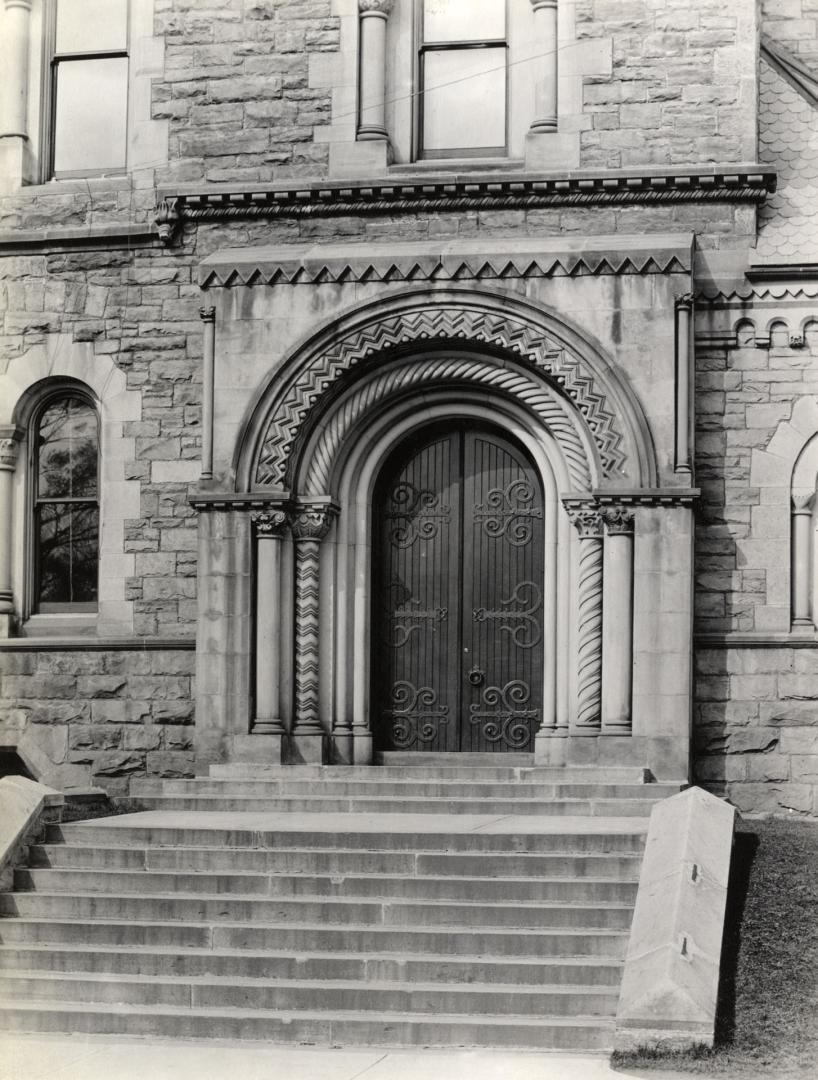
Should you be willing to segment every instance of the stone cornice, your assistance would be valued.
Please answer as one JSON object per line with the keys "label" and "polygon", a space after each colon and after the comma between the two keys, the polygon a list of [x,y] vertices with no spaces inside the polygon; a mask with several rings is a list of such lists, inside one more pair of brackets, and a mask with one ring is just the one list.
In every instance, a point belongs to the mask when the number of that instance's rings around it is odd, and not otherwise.
{"label": "stone cornice", "polygon": [[289,492],[272,487],[263,491],[244,493],[236,493],[199,490],[192,493],[189,498],[190,505],[200,511],[216,510],[221,511],[262,511],[282,507],[289,504]]}
{"label": "stone cornice", "polygon": [[615,508],[639,506],[653,507],[658,506],[691,506],[700,496],[700,488],[645,488],[643,489],[597,489],[589,493],[566,493],[560,495],[560,499],[565,507],[570,510],[592,506],[603,508]]}
{"label": "stone cornice", "polygon": [[583,171],[558,175],[522,173],[507,170],[482,173],[402,173],[371,181],[358,180],[246,185],[231,184],[159,186],[158,193],[157,227],[164,242],[170,242],[183,222],[313,216],[391,214],[406,212],[449,212],[462,210],[521,209],[594,205],[696,202],[761,202],[776,185],[776,172],[758,164],[706,167],[674,171],[607,172],[603,175]]}
{"label": "stone cornice", "polygon": [[509,240],[458,240],[444,244],[429,242],[399,244],[287,245],[268,247],[228,249],[206,257],[199,266],[199,284],[204,288],[252,285],[287,285],[362,282],[448,281],[619,274],[689,274],[692,268],[693,234],[658,234],[646,236],[601,236],[577,239],[569,237]]}
{"label": "stone cornice", "polygon": [[0,639],[0,652],[19,652],[24,651],[47,652],[74,651],[80,652],[99,651],[134,651],[138,652],[174,650],[187,651],[195,649],[196,645],[195,638],[137,637],[100,637],[72,635],[67,634],[63,636],[47,636]]}

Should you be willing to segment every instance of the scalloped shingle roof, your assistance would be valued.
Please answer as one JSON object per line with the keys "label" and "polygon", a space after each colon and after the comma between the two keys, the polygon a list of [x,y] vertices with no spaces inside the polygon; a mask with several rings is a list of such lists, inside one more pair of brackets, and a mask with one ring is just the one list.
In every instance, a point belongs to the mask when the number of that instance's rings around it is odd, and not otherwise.
{"label": "scalloped shingle roof", "polygon": [[758,257],[775,261],[818,261],[818,110],[763,58],[760,64],[759,124],[759,162],[775,167],[778,173],[778,190],[769,196],[759,213]]}

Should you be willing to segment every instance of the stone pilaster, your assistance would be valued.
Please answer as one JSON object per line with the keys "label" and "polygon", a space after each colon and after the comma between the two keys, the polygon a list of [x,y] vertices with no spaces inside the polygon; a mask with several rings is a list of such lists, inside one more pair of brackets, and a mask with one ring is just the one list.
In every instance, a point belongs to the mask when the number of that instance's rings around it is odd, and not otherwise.
{"label": "stone pilaster", "polygon": [[385,100],[386,102],[386,39],[387,21],[393,5],[393,0],[359,0],[360,26],[360,110],[357,137],[358,141],[377,140],[387,140]]}
{"label": "stone pilaster", "polygon": [[792,567],[791,580],[793,625],[803,627],[812,625],[814,615],[811,611],[812,573],[811,559],[812,521],[812,509],[814,498],[814,493],[792,496]]}
{"label": "stone pilaster", "polygon": [[590,506],[568,508],[569,518],[579,533],[579,564],[577,598],[578,633],[577,638],[577,701],[575,734],[593,735],[599,733],[601,721],[602,627],[603,532],[602,517],[598,510]]}
{"label": "stone pilaster", "polygon": [[31,14],[32,6],[31,0],[4,0],[5,14],[5,37],[0,47],[3,67],[2,79],[4,91],[0,98],[0,185],[7,190],[12,190],[26,180],[31,158],[28,129],[29,55]]}
{"label": "stone pilaster", "polygon": [[602,650],[602,734],[627,735],[631,730],[633,670],[633,557],[634,513],[622,508],[610,508],[602,511],[606,534],[604,549]]}
{"label": "stone pilaster", "polygon": [[693,294],[685,294],[677,299],[675,305],[676,327],[676,396],[675,461],[675,471],[690,476],[692,472],[692,440],[693,426],[691,405],[693,398],[693,374],[692,353],[693,329]]}
{"label": "stone pilaster", "polygon": [[285,510],[271,509],[251,514],[254,527],[256,542],[255,715],[251,729],[252,733],[279,737],[278,754],[280,760],[281,747],[280,740],[287,733],[280,714],[281,682],[281,544],[289,525]]}
{"label": "stone pilaster", "polygon": [[211,479],[213,474],[214,407],[215,349],[215,306],[200,308],[200,316],[203,322],[203,393],[202,416],[202,479]]}
{"label": "stone pilaster", "polygon": [[319,714],[319,675],[320,545],[329,530],[335,511],[331,506],[300,506],[292,516],[292,530],[296,548],[295,588],[295,704],[292,732],[294,753],[300,760],[322,760],[324,731]]}
{"label": "stone pilaster", "polygon": [[16,428],[0,428],[0,637],[9,637],[13,631],[14,611],[12,580],[12,548],[13,540],[12,523],[14,475],[18,459],[19,443],[19,433]]}
{"label": "stone pilaster", "polygon": [[558,126],[558,13],[557,0],[531,0],[534,13],[535,36],[537,60],[531,62],[540,64],[540,69],[535,85],[535,115],[530,128],[531,134],[542,134],[556,131]]}

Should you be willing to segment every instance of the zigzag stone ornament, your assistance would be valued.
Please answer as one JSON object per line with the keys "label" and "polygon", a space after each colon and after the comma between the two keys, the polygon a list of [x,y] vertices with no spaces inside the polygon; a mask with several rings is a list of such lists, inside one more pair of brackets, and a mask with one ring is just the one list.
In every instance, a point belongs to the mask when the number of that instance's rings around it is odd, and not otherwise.
{"label": "zigzag stone ornament", "polygon": [[329,530],[335,511],[332,507],[297,508],[292,518],[292,532],[296,547],[295,598],[296,637],[295,644],[295,711],[294,734],[321,734],[323,729],[320,724],[318,686],[319,664],[319,556],[320,542]]}
{"label": "zigzag stone ornament", "polygon": [[448,342],[460,346],[477,341],[507,350],[542,374],[569,399],[584,417],[598,450],[604,476],[624,472],[626,461],[622,436],[616,427],[615,417],[604,395],[595,388],[593,378],[578,357],[525,323],[511,316],[458,307],[439,307],[397,315],[355,330],[318,355],[301,370],[286,396],[271,415],[254,470],[254,481],[259,486],[284,485],[285,474],[291,466],[291,456],[309,413],[336,382],[362,362],[396,346],[432,340],[438,343]]}

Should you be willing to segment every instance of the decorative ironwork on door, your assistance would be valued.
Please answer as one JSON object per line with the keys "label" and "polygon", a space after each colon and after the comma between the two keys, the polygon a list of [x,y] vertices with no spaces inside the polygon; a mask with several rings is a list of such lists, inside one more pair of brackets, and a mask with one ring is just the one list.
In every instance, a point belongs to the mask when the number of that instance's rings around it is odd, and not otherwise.
{"label": "decorative ironwork on door", "polygon": [[380,749],[500,751],[529,750],[542,715],[544,507],[539,477],[522,449],[493,430],[451,424],[431,429],[401,448],[388,462],[377,485],[374,510],[373,706],[376,712],[376,739]]}

